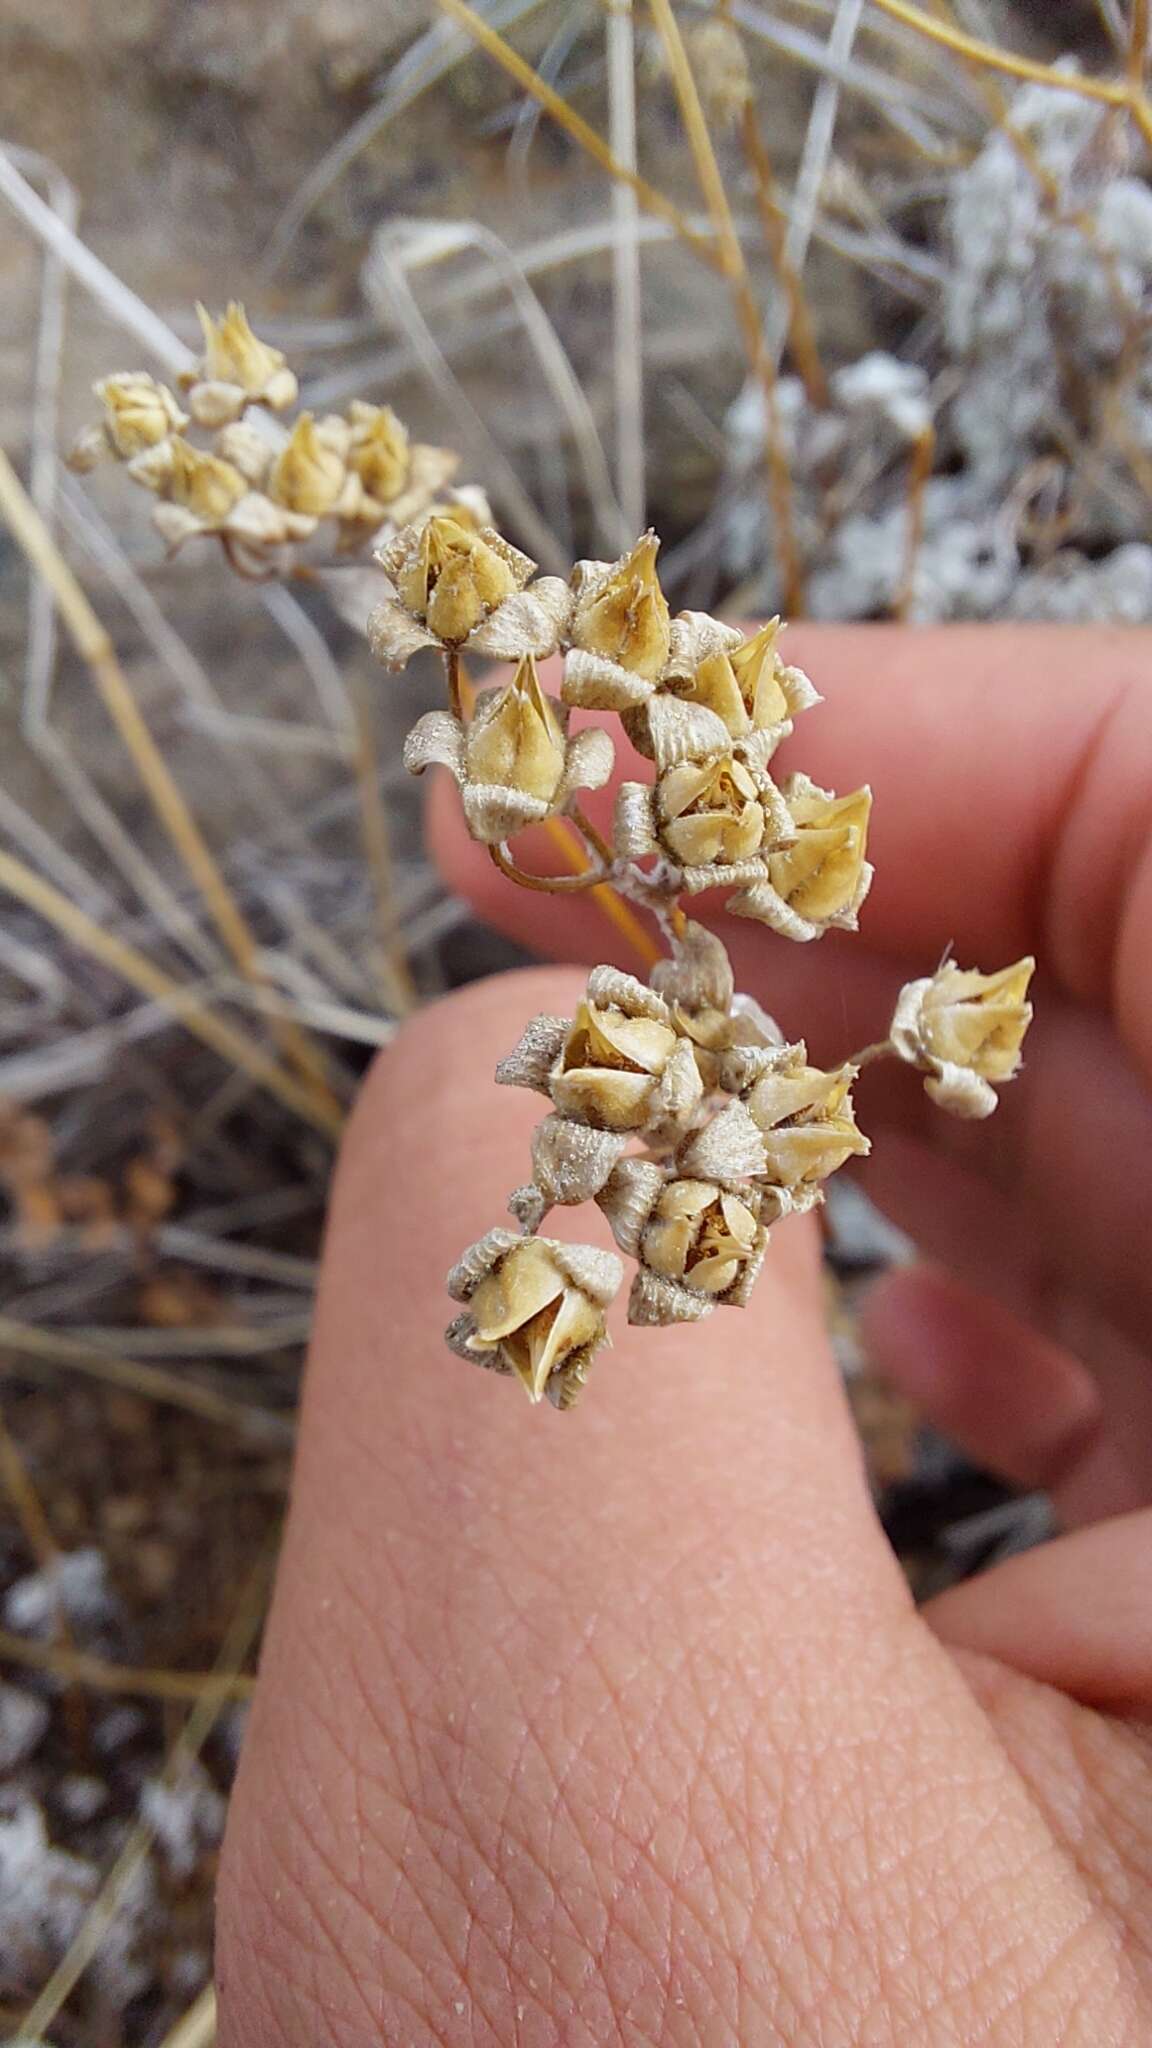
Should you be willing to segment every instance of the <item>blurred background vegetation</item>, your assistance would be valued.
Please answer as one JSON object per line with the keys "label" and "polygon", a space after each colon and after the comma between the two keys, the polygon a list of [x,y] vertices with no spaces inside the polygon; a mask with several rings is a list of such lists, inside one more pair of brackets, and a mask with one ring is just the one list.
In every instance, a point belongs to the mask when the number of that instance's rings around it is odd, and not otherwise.
{"label": "blurred background vegetation", "polygon": [[[78,481],[60,459],[93,410],[91,381],[117,367],[170,373],[198,338],[192,305],[242,297],[260,334],[287,351],[312,409],[387,399],[421,438],[458,447],[508,535],[552,570],[617,549],[651,521],[672,604],[830,619],[1152,619],[1152,205],[1144,0],[738,0],[716,6],[591,0],[391,0],[123,0],[5,0],[0,10],[0,445],[7,453],[0,538],[0,1660],[0,2034],[72,2048],[197,2048],[215,2037],[209,1973],[212,1876],[284,1501],[333,1132],[366,1061],[411,1004],[509,959],[428,869],[398,750],[426,687],[381,676],[358,631],[362,600],[320,583],[239,582],[206,542],[166,559],[141,495],[114,469]],[[853,1289],[900,1246],[848,1193],[830,1214],[830,1313],[893,1536],[921,1586],[1044,1528],[1044,1503],[1008,1501],[873,1385],[854,1339]],[[286,1025],[320,1048],[337,1110],[324,1109],[281,1058]]]}

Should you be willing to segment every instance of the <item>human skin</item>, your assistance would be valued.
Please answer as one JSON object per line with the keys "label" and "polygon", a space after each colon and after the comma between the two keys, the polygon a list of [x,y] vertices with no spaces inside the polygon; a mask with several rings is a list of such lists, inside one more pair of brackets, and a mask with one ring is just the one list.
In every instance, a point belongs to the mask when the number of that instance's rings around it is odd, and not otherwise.
{"label": "human skin", "polygon": [[[781,756],[834,788],[874,783],[876,881],[858,935],[801,948],[717,914],[738,978],[824,1061],[882,1035],[896,987],[943,955],[990,970],[1031,949],[1041,963],[1026,1066],[990,1125],[960,1126],[932,1110],[911,1073],[869,1069],[858,1086],[858,1116],[875,1143],[863,1180],[932,1261],[882,1282],[865,1317],[876,1362],[975,1455],[1026,1485],[1049,1484],[1070,1533],[915,1611],[877,1523],[823,1323],[815,1220],[778,1226],[750,1310],[659,1333],[618,1324],[578,1410],[561,1417],[443,1350],[444,1272],[523,1180],[538,1100],[491,1085],[492,1068],[536,1010],[570,1012],[583,977],[551,967],[480,984],[420,1015],[375,1066],[353,1117],[336,1180],[287,1539],[224,1850],[218,1959],[221,2047],[657,2048],[1137,2048],[1152,2038],[1152,1203],[1152,634],[1034,629],[795,629],[787,645],[825,694]],[[433,834],[452,883],[539,952],[632,964],[592,903],[523,895],[497,877],[438,792]],[[595,1211],[578,1210],[557,1230],[606,1241]]]}

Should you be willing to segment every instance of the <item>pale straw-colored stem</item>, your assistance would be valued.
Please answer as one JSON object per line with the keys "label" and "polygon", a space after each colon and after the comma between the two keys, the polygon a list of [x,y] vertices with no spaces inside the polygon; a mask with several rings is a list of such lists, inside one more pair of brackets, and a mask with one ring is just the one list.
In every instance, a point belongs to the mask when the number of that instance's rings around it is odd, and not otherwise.
{"label": "pale straw-colored stem", "polygon": [[783,443],[775,365],[770,352],[691,65],[670,0],[649,0],[650,9],[663,43],[697,175],[712,224],[751,371],[761,386],[765,401],[766,447],[769,495],[773,510],[773,540],[778,562],[784,607],[794,616],[803,611],[803,575],[794,532],[791,476]]}
{"label": "pale straw-colored stem", "polygon": [[629,184],[647,210],[668,222],[685,242],[714,266],[719,267],[719,253],[710,238],[699,233],[673,201],[617,158],[597,132],[478,13],[463,0],[437,0],[441,10],[459,23],[488,55],[494,58],[522,89],[530,93],[551,117],[612,177]]}
{"label": "pale straw-colored stem", "polygon": [[213,2048],[217,2034],[217,2008],[214,1988],[209,1984],[161,2043],[159,2048]]}

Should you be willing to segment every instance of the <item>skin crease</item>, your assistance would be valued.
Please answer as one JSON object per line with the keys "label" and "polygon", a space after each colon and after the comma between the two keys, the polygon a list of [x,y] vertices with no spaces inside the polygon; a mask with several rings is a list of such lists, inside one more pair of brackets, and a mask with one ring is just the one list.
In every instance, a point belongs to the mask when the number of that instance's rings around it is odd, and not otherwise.
{"label": "skin crease", "polygon": [[[954,944],[960,961],[994,968],[1030,946],[1042,965],[1027,1067],[990,1126],[946,1125],[904,1072],[866,1074],[857,1109],[876,1146],[864,1176],[933,1261],[885,1281],[868,1314],[869,1343],[884,1369],[981,1456],[1030,1484],[1050,1482],[1072,1532],[915,1612],[874,1517],[823,1323],[814,1219],[779,1226],[751,1308],[673,1332],[629,1331],[618,1312],[581,1408],[562,1418],[443,1351],[443,1273],[461,1248],[501,1217],[543,1103],[489,1081],[529,1014],[571,1010],[583,977],[548,968],[474,987],[422,1014],[372,1070],[337,1173],[288,1535],[223,1858],[218,1962],[221,2048],[474,2044],[481,2048],[975,2048],[1135,2048],[1152,2038],[1152,1383],[1148,1364],[1152,853],[1152,634],[803,628],[787,640],[829,701],[804,719],[788,757],[832,787],[874,782],[876,883],[857,938],[800,948],[714,915],[747,986],[827,1060],[880,1034],[895,987]],[[593,906],[515,893],[463,837],[438,792],[433,836],[452,883],[538,950],[626,960]],[[592,1210],[551,1218],[554,1234],[607,1241]]]}

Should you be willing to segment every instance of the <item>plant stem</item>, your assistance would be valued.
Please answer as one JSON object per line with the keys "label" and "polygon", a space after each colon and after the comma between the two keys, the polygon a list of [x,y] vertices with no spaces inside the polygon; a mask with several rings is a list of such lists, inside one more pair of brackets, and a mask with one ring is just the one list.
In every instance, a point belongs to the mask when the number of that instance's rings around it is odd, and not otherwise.
{"label": "plant stem", "polygon": [[580,806],[572,804],[570,808],[570,816],[580,832],[599,857],[606,868],[612,867],[615,859],[614,849],[589,819]]}
{"label": "plant stem", "polygon": [[538,892],[562,894],[575,893],[604,884],[608,877],[602,865],[579,874],[563,876],[545,876],[533,875],[519,868],[513,860],[505,845],[489,845],[489,854],[495,866],[505,877],[518,885]]}
{"label": "plant stem", "polygon": [[845,1063],[859,1069],[883,1058],[892,1057],[899,1057],[891,1039],[889,1038],[868,1045],[851,1055]]}
{"label": "plant stem", "polygon": [[459,649],[453,645],[444,649],[446,675],[450,710],[453,716],[461,723],[465,723],[465,716],[462,686],[462,663]]}

